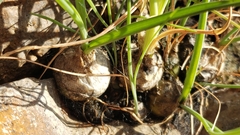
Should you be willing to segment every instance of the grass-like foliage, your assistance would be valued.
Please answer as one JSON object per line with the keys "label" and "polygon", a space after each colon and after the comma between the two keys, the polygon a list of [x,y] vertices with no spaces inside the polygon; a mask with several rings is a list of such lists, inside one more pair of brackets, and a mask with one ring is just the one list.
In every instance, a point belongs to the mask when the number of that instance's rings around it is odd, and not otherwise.
{"label": "grass-like foliage", "polygon": [[[186,7],[176,9],[170,6],[173,5],[173,1],[167,0],[163,1],[155,0],[149,0],[149,9],[150,17],[147,18],[143,17],[140,21],[132,22],[132,12],[135,6],[139,8],[148,2],[143,0],[131,4],[131,0],[126,0],[127,14],[120,16],[120,12],[116,13],[111,13],[111,4],[110,0],[107,0],[108,14],[111,19],[107,21],[103,19],[94,6],[93,2],[90,0],[75,0],[75,5],[68,0],[55,0],[72,18],[79,28],[79,34],[82,39],[87,39],[88,37],[87,27],[90,20],[87,15],[86,2],[90,5],[101,22],[107,27],[111,27],[111,31],[103,34],[99,37],[89,42],[82,44],[81,47],[85,53],[89,53],[94,49],[98,47],[105,46],[110,43],[113,43],[112,50],[116,51],[114,44],[114,42],[125,38],[127,39],[128,71],[128,76],[135,103],[135,113],[138,114],[136,83],[139,68],[145,55],[150,55],[156,47],[154,43],[171,34],[192,33],[196,34],[195,44],[190,63],[184,83],[184,86],[181,94],[179,98],[180,107],[201,121],[205,128],[210,134],[215,135],[219,134],[226,135],[240,134],[240,130],[239,128],[232,130],[223,132],[196,112],[184,105],[189,96],[199,69],[199,63],[204,42],[205,34],[210,34],[206,30],[207,20],[209,11],[213,12],[222,18],[228,20],[228,18],[217,11],[218,9],[233,6],[240,5],[240,0],[228,0],[216,1],[204,0],[200,2],[188,0]],[[134,72],[132,67],[131,40],[131,35],[137,34],[142,31],[146,31],[146,35],[143,45],[140,47],[142,52]],[[227,38],[235,34],[239,29],[239,25],[232,21],[229,22],[236,27],[220,41],[220,45],[225,45],[226,43],[238,41],[239,38],[231,39]],[[184,25],[187,19],[195,14],[200,16],[197,29],[186,28]],[[70,31],[76,31],[67,27],[52,19],[38,15],[38,16],[49,20]],[[164,26],[170,26],[175,28],[172,31],[168,31],[164,33],[159,33]],[[180,20],[180,26],[171,24],[170,22]],[[115,56],[111,58],[113,61],[117,61],[117,56],[115,51]],[[218,85],[222,87],[228,87],[228,85]],[[195,4],[190,5],[191,1]],[[140,13],[138,17],[142,17]],[[115,18],[111,16],[114,14]],[[205,83],[205,85],[211,85],[206,83]],[[125,21],[125,24],[121,23]],[[109,21],[109,24],[105,23]]]}

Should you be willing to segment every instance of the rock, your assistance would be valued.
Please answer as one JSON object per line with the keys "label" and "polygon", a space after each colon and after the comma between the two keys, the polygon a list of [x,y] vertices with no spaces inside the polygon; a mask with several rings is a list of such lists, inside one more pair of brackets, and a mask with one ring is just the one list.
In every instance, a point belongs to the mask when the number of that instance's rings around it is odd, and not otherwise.
{"label": "rock", "polygon": [[63,108],[61,108],[61,101],[59,98],[53,79],[39,80],[32,78],[24,78],[24,79],[10,83],[4,84],[0,87],[0,134],[12,134],[16,135],[20,134],[31,135],[69,135],[73,135],[104,134],[147,134],[151,135],[156,134],[168,134],[181,135],[173,126],[167,126],[167,130],[161,127],[158,123],[152,124],[145,124],[139,125],[134,127],[120,121],[115,121],[105,125],[101,126],[94,126],[87,123],[79,122],[75,121],[73,117],[67,115]]}
{"label": "rock", "polygon": [[[221,102],[221,108],[218,120],[217,121],[216,126],[223,131],[231,130],[232,129],[239,128],[240,124],[240,118],[239,114],[240,108],[239,109],[240,101],[240,90],[239,88],[237,89],[220,89],[214,92],[214,94]],[[213,123],[216,117],[216,115],[218,111],[219,104],[217,100],[214,98],[210,96],[209,96],[206,101],[206,105],[207,104],[203,109],[203,114],[206,119]],[[201,135],[207,135],[206,131],[204,130],[202,130]]]}
{"label": "rock", "polygon": [[[23,0],[19,1],[5,0],[0,4],[1,13],[0,11],[0,36],[0,55],[4,54],[7,52],[20,48],[24,46],[33,45],[38,45],[40,46],[57,44],[57,43],[61,42],[65,43],[74,33],[73,32],[69,32],[48,20],[39,18],[39,17],[31,15],[31,13],[35,13],[43,15],[54,19],[66,25],[73,25],[72,21],[67,14],[63,14],[64,11],[53,1],[45,0],[38,1],[34,0]],[[36,71],[43,70],[39,66],[32,64],[27,63],[23,60],[15,61],[17,60],[6,60],[0,59],[0,84],[1,84],[28,76],[36,76]],[[19,58],[31,60],[46,64],[47,62],[46,57],[42,59],[45,56],[49,49],[39,49],[41,50],[28,51],[24,51],[17,53],[13,55]],[[50,56],[49,54],[46,55]]]}

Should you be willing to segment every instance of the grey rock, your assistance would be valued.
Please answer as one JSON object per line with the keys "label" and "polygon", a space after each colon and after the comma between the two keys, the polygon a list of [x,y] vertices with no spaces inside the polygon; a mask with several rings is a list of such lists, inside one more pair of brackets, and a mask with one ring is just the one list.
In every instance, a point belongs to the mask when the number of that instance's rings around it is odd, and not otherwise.
{"label": "grey rock", "polygon": [[[35,13],[43,15],[56,20],[66,25],[76,28],[73,24],[71,18],[69,18],[67,14],[64,14],[64,11],[57,5],[55,1],[43,0],[39,1],[33,0],[19,0],[21,1],[4,0],[0,5],[0,43],[0,55],[1,55],[19,48],[30,45],[40,45],[38,46],[51,45],[56,44],[60,42],[64,43],[75,33],[69,32],[48,20],[40,18],[30,14]],[[36,76],[36,71],[41,70],[40,67],[33,64],[26,63],[26,60],[7,60],[0,58],[0,84],[4,83],[18,79],[28,76]],[[46,57],[43,58],[49,49],[39,49],[41,50],[25,51],[20,52],[13,55],[18,58],[25,59],[39,62],[45,64],[47,63]]]}
{"label": "grey rock", "polygon": [[172,126],[168,126],[167,130],[162,128],[158,123],[152,124],[147,124],[147,123],[140,125],[134,127],[120,121],[115,121],[111,123],[103,125],[92,125],[87,123],[81,122],[76,121],[68,116],[61,107],[61,101],[57,92],[53,79],[39,80],[32,78],[24,78],[24,79],[17,81],[9,83],[3,84],[0,88],[0,134],[12,134],[17,135],[21,134],[28,135],[81,135],[109,134],[108,135],[116,134],[127,135],[131,134],[138,135],[149,134],[147,135],[162,134],[172,134],[176,135],[181,134]]}

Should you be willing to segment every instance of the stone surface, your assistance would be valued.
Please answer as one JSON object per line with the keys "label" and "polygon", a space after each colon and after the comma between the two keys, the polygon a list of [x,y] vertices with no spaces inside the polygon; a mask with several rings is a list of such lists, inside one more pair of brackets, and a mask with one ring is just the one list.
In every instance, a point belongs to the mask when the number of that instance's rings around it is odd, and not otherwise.
{"label": "stone surface", "polygon": [[135,126],[134,127],[127,124],[119,121],[115,121],[111,123],[100,126],[96,126],[90,125],[86,123],[78,122],[68,116],[65,111],[61,107],[61,102],[57,93],[53,79],[39,80],[32,78],[26,78],[21,80],[5,84],[0,87],[0,134],[4,135],[21,135],[19,134],[29,135],[84,135],[106,134],[111,135],[116,134],[123,135],[127,135],[131,134],[138,135],[148,134],[149,135],[160,134],[169,135],[173,134],[176,135],[181,134],[172,126],[167,127],[169,128],[164,129],[158,124],[146,124]]}
{"label": "stone surface", "polygon": [[[75,33],[69,32],[48,20],[40,18],[30,14],[35,13],[43,15],[56,20],[66,25],[76,28],[73,24],[71,19],[64,12],[54,1],[44,0],[21,0],[17,1],[13,0],[4,0],[0,5],[0,36],[0,55],[13,50],[20,48],[24,46],[33,45],[38,45],[40,46],[56,44],[60,42],[64,43]],[[0,84],[22,78],[28,76],[36,76],[36,70],[40,70],[39,66],[27,63],[23,60],[15,61],[17,60],[10,60],[0,59]],[[19,58],[31,60],[46,64],[48,59],[43,58],[49,49],[40,49],[42,50],[25,51],[17,53],[13,55]]]}

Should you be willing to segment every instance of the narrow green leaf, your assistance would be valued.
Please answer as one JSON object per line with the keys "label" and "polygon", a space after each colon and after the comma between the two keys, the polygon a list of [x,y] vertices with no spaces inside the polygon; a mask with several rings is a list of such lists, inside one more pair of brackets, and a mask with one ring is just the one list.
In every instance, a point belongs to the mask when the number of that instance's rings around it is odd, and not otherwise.
{"label": "narrow green leaf", "polygon": [[202,82],[203,83],[199,83],[202,85],[214,87],[225,88],[232,88],[235,89],[233,88],[239,89],[240,87],[240,85],[234,84],[214,84]]}
{"label": "narrow green leaf", "polygon": [[[202,47],[204,43],[205,38],[205,34],[197,34],[196,37],[196,41],[194,47],[193,53],[190,64],[189,69],[187,71],[186,77],[184,81],[184,87],[182,91],[182,93],[179,100],[180,100],[180,104],[181,103],[185,102],[191,90],[194,83],[198,68],[201,55],[202,51]],[[205,30],[206,28],[208,13],[209,12],[205,12],[201,14],[200,14],[198,26],[198,30],[199,29]],[[207,1],[209,0],[204,0]]]}
{"label": "narrow green leaf", "polygon": [[73,20],[77,25],[79,29],[80,33],[81,39],[86,39],[88,35],[87,30],[86,28],[83,20],[78,12],[71,2],[68,0],[56,0],[57,3],[70,15]]}
{"label": "narrow green leaf", "polygon": [[34,15],[39,17],[50,21],[54,23],[55,24],[59,25],[59,26],[64,28],[72,32],[76,32],[77,31],[71,28],[66,26],[54,19],[50,18],[49,17],[38,14],[34,13],[31,13],[31,15]]}
{"label": "narrow green leaf", "polygon": [[[159,25],[162,25],[170,21],[174,21],[174,20],[198,14],[202,12],[220,8],[240,5],[240,1],[238,0],[231,0],[227,1],[218,1],[207,3],[202,3],[191,6],[184,8],[179,9],[176,13],[172,14],[174,11],[173,12],[169,12],[162,15],[151,18],[141,21],[133,23],[116,30],[110,32],[94,40],[87,45],[81,48],[86,52],[86,53],[97,47],[99,47],[114,41],[121,39],[125,37],[139,32],[145,30],[152,28]],[[172,15],[171,16],[171,17],[168,16]]]}

